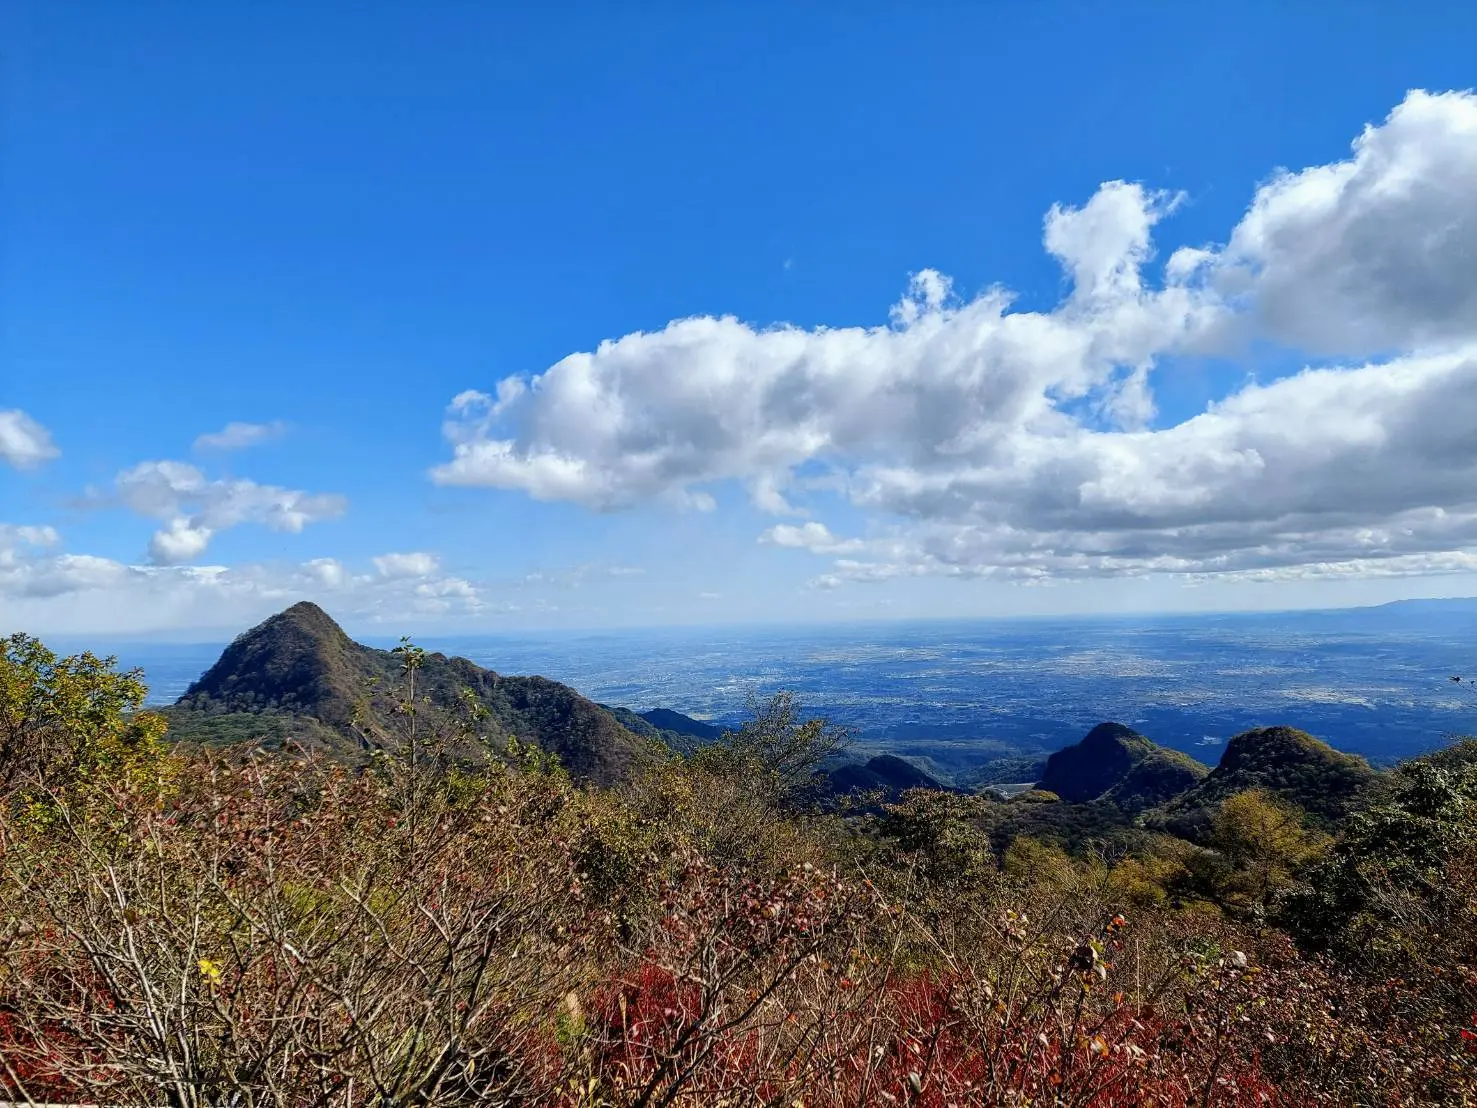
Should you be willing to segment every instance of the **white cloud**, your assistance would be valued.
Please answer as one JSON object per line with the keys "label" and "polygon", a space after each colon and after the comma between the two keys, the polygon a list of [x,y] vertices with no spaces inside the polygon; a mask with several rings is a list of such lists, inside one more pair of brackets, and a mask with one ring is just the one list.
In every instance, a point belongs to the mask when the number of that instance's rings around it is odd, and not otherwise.
{"label": "white cloud", "polygon": [[785,494],[784,486],[788,483],[785,478],[774,474],[760,474],[752,480],[750,488],[751,499],[756,508],[771,515],[806,515],[806,510],[790,503]]}
{"label": "white cloud", "polygon": [[1442,576],[1477,573],[1477,551],[1450,551],[1432,554],[1392,555],[1386,558],[1322,562],[1240,571],[1217,575],[1218,579],[1242,580],[1262,582],[1352,580],[1425,576]]}
{"label": "white cloud", "polygon": [[913,520],[910,563],[941,572],[1025,573],[1039,569],[1060,576],[1116,576],[1141,573],[1199,573],[1462,550],[1477,542],[1477,391],[1476,345],[1459,352],[1345,369],[1310,370],[1265,386],[1250,386],[1184,424],[1157,432],[1106,432],[1077,428],[1046,443],[1020,434],[1006,460],[926,472],[906,467],[873,467],[864,473],[854,496],[859,504]]}
{"label": "white cloud", "polygon": [[[714,482],[741,481],[761,511],[814,515],[822,483],[868,514],[868,539],[837,537],[819,520],[770,527],[760,540],[838,559],[817,584],[930,575],[988,577],[1021,582],[1160,574],[1284,580],[1285,576],[1461,572],[1477,543],[1477,179],[1477,96],[1413,93],[1380,125],[1367,128],[1346,161],[1278,174],[1259,187],[1225,244],[1178,251],[1153,278],[1153,232],[1181,198],[1122,181],[1105,183],[1081,208],[1053,206],[1042,239],[1069,279],[1066,297],[1049,311],[1011,311],[1011,294],[997,287],[963,300],[941,273],[920,271],[884,326],[839,328],[755,327],[729,317],[683,319],[570,355],[534,378],[505,378],[491,395],[469,390],[454,400],[444,428],[453,455],[431,475],[440,483],[499,487],[610,511],[644,502],[711,503]],[[1248,349],[1252,340],[1314,355],[1339,354],[1355,361],[1243,387],[1178,425],[1155,427],[1154,375],[1162,358]]]}
{"label": "white cloud", "polygon": [[334,558],[324,557],[311,560],[303,564],[303,570],[323,585],[332,588],[341,587],[348,579],[348,572],[341,562]]}
{"label": "white cloud", "polygon": [[[432,472],[436,482],[521,489],[540,499],[566,499],[597,509],[621,508],[650,498],[707,507],[713,498],[695,485],[732,478],[755,480],[769,509],[791,470],[805,461],[894,455],[925,463],[975,450],[1000,427],[1060,422],[1056,402],[1087,398],[1109,404],[1120,389],[1120,364],[1136,365],[1201,330],[1200,310],[1187,289],[1073,297],[1054,313],[1008,312],[1010,296],[996,289],[966,304],[953,302],[945,277],[924,270],[893,312],[893,327],[806,330],[785,326],[760,331],[729,317],[683,319],[654,334],[638,333],[602,344],[593,354],[573,354],[531,382],[510,407],[481,394],[459,396],[445,424],[454,458]],[[1158,218],[1157,202],[1135,186],[1111,186],[1092,199],[1087,208],[1106,207],[1098,222],[1108,224],[1136,203],[1135,225]],[[1104,265],[1101,238],[1063,235],[1061,251],[1084,250],[1081,266]],[[1120,260],[1119,271],[1136,267],[1132,258]],[[515,434],[500,430],[515,415]],[[1126,289],[1133,283],[1120,275],[1115,288]]]}
{"label": "white cloud", "polygon": [[240,629],[301,599],[318,599],[339,619],[402,625],[416,616],[450,619],[480,618],[495,612],[480,586],[463,579],[435,574],[415,578],[387,577],[378,572],[354,572],[334,558],[317,558],[299,565],[187,566],[132,565],[90,555],[51,553],[42,547],[55,544],[54,531],[40,545],[18,539],[16,527],[0,527],[0,599],[5,613],[0,633],[23,628],[34,632],[145,633],[162,629],[187,628]]}
{"label": "white cloud", "polygon": [[151,561],[158,565],[175,565],[192,561],[205,551],[214,533],[211,528],[192,524],[187,518],[176,518],[165,528],[158,531],[150,538],[149,551]]}
{"label": "white cloud", "polygon": [[263,424],[232,421],[219,431],[199,435],[194,442],[194,449],[226,451],[247,448],[278,438],[286,432],[286,425],[283,421],[278,420]]}
{"label": "white cloud", "polygon": [[221,531],[245,523],[259,524],[280,532],[300,533],[307,524],[339,517],[346,509],[346,500],[339,495],[311,493],[255,483],[244,479],[207,479],[199,469],[186,463],[166,460],[144,462],[120,474],[115,483],[118,501],[140,514],[168,522],[151,539],[149,553],[155,564],[170,565],[188,561],[203,553],[212,537]]}
{"label": "white cloud", "polygon": [[125,584],[130,575],[129,568],[109,559],[87,554],[62,554],[54,557],[38,560],[16,568],[16,587],[12,589],[7,581],[7,590],[21,597],[49,597],[78,592],[115,589]]}
{"label": "white cloud", "polygon": [[409,552],[407,553],[389,553],[374,557],[372,562],[379,574],[387,578],[417,578],[430,576],[436,572],[439,567],[439,560],[434,554],[423,552]]}
{"label": "white cloud", "polygon": [[0,411],[0,458],[16,468],[27,469],[58,456],[60,452],[55,446],[47,429],[23,411],[16,409]]}
{"label": "white cloud", "polygon": [[105,559],[82,555],[52,554],[47,552],[61,543],[61,536],[50,526],[0,524],[0,597],[15,599],[50,597],[80,589],[105,588],[117,583],[120,578],[114,564]]}
{"label": "white cloud", "polygon": [[423,580],[415,586],[416,611],[441,614],[456,611],[459,607],[475,612],[482,607],[478,588],[466,579],[448,576],[429,580]]}
{"label": "white cloud", "polygon": [[1368,127],[1355,142],[1350,160],[1279,174],[1258,189],[1250,209],[1224,248],[1182,256],[1178,266],[1204,265],[1214,286],[1228,298],[1244,297],[1248,323],[1259,332],[1312,352],[1365,357],[1437,343],[1471,340],[1477,332],[1477,96],[1468,93],[1411,93],[1381,125]]}
{"label": "white cloud", "polygon": [[22,547],[49,547],[60,543],[60,534],[50,525],[16,525],[0,522],[0,560],[13,555],[15,551]]}
{"label": "white cloud", "polygon": [[1045,220],[1044,246],[1060,261],[1074,289],[1074,296],[1080,300],[1112,303],[1137,296],[1143,289],[1141,268],[1152,257],[1151,234],[1153,226],[1182,202],[1182,195],[1148,192],[1138,185],[1117,181],[1104,184],[1090,203],[1080,210],[1054,204]]}
{"label": "white cloud", "polygon": [[814,554],[835,554],[859,552],[866,547],[866,543],[856,539],[837,539],[824,524],[814,521],[810,521],[798,526],[785,524],[777,525],[766,531],[760,538],[761,542],[784,547],[804,549]]}

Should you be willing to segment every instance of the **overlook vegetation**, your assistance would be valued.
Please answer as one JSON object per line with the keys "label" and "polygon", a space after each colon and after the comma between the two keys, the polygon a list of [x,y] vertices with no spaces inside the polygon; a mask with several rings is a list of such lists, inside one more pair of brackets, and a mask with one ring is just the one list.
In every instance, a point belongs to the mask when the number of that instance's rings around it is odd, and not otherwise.
{"label": "overlook vegetation", "polygon": [[838,762],[847,736],[780,695],[736,731],[712,734],[682,717],[604,708],[549,680],[505,677],[413,647],[370,652],[311,606],[298,606],[240,638],[174,709],[144,712],[142,679],[90,654],[61,659],[23,634],[6,640],[0,660],[0,1099],[172,1105],[1036,1105],[1477,1104],[1477,744],[1464,744],[1382,774],[1298,732],[1277,728],[1237,736],[1214,771],[1112,724],[1048,760],[1038,786],[1012,799],[947,790],[901,759],[875,758],[860,769]]}

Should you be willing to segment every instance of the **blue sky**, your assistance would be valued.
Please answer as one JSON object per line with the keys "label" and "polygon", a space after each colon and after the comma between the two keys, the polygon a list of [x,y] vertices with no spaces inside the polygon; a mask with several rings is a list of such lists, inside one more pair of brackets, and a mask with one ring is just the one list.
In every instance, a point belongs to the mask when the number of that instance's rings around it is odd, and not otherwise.
{"label": "blue sky", "polygon": [[1465,4],[1284,4],[670,5],[114,4],[23,1],[6,7],[0,244],[0,631],[223,630],[308,594],[355,624],[488,628],[1341,604],[1477,592],[1477,446],[1468,443],[1477,379],[1477,105],[1477,11]]}

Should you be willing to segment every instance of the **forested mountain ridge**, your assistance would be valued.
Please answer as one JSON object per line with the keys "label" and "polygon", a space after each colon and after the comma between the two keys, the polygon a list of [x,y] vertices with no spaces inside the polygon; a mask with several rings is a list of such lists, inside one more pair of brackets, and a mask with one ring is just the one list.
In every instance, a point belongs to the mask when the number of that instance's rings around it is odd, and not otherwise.
{"label": "forested mountain ridge", "polygon": [[1074,804],[1106,799],[1127,810],[1136,810],[1160,804],[1191,788],[1211,770],[1183,753],[1159,746],[1137,732],[1120,724],[1107,722],[1094,727],[1079,743],[1050,755],[1038,787]]}
{"label": "forested mountain ridge", "polygon": [[[352,761],[385,746],[405,670],[404,657],[354,642],[322,608],[302,601],[239,635],[166,712],[175,739],[215,744],[252,740],[273,748],[289,740]],[[473,723],[468,711],[477,715],[471,740],[460,743],[461,754],[476,760],[478,742],[497,744],[510,737],[555,755],[576,779],[609,785],[627,775],[634,761],[652,754],[652,744],[685,755],[721,738],[725,729],[664,707],[643,711],[592,702],[566,685],[538,676],[505,676],[459,657],[427,652],[416,669],[417,697],[428,698],[433,712]],[[881,790],[894,797],[910,787],[945,789],[943,784],[899,757],[883,754],[865,764],[848,762],[835,766],[824,787],[834,793]]]}
{"label": "forested mountain ridge", "polygon": [[909,789],[924,789],[934,791],[956,791],[906,760],[893,754],[881,754],[872,757],[864,763],[850,762],[833,768],[825,773],[825,786],[828,791],[838,794],[859,793],[879,793],[893,801]]}
{"label": "forested mountain ridge", "polygon": [[636,735],[660,742],[675,752],[690,753],[706,743],[716,740],[724,733],[724,729],[667,709],[657,709],[641,712],[624,707],[598,704],[601,709],[611,714],[621,725]]}
{"label": "forested mountain ridge", "polygon": [[[242,634],[226,648],[218,662],[189,687],[169,713],[176,736],[206,740],[263,730],[280,738],[288,735],[350,758],[389,744],[390,721],[403,690],[405,659],[393,653],[355,642],[316,604],[300,602]],[[439,715],[457,718],[466,731],[459,752],[475,759],[478,743],[500,748],[509,737],[553,753],[575,778],[608,785],[628,774],[634,762],[649,753],[648,740],[662,737],[658,728],[636,735],[610,711],[558,682],[536,676],[505,676],[461,658],[426,652],[415,670],[415,697]]]}
{"label": "forested mountain ridge", "polygon": [[1151,822],[1187,839],[1203,840],[1217,810],[1230,797],[1254,789],[1273,795],[1302,812],[1311,827],[1334,828],[1359,804],[1367,791],[1381,776],[1361,758],[1342,752],[1300,730],[1279,726],[1254,729],[1231,738],[1218,764],[1195,785],[1168,799],[1150,818]]}

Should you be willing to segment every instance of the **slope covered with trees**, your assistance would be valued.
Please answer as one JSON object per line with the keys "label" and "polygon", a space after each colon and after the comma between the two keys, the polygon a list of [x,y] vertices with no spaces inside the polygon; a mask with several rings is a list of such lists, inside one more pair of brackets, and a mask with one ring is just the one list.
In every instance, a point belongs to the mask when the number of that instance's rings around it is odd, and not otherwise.
{"label": "slope covered with trees", "polygon": [[1110,721],[1094,728],[1077,744],[1050,755],[1038,787],[1075,804],[1104,800],[1133,812],[1162,803],[1194,787],[1210,770],[1186,755],[1158,745],[1134,730]]}
{"label": "slope covered with trees", "polygon": [[1205,836],[1220,805],[1228,798],[1251,789],[1263,790],[1298,808],[1312,825],[1329,828],[1343,820],[1376,778],[1376,772],[1361,758],[1341,752],[1302,731],[1287,727],[1268,727],[1245,732],[1230,739],[1218,765],[1193,787],[1170,799],[1154,817],[1182,837],[1195,838]]}
{"label": "slope covered with trees", "polygon": [[[168,713],[178,734],[199,741],[252,737],[253,729],[280,743],[290,738],[337,755],[361,756],[385,747],[394,728],[396,681],[405,656],[355,643],[320,607],[303,601],[240,635]],[[643,737],[660,739],[661,733],[641,720],[644,736],[633,733],[607,709],[546,678],[502,676],[464,659],[416,651],[416,704],[459,717],[463,725],[452,756],[475,762],[510,738],[553,753],[575,778],[609,785],[628,773],[636,761],[649,753]]]}

